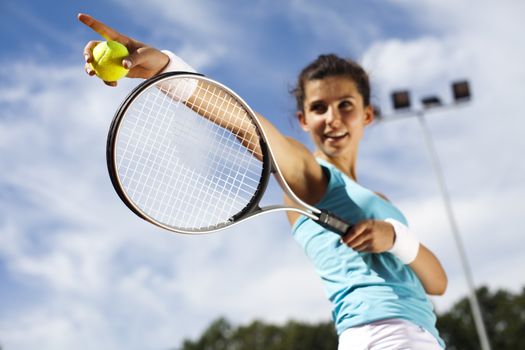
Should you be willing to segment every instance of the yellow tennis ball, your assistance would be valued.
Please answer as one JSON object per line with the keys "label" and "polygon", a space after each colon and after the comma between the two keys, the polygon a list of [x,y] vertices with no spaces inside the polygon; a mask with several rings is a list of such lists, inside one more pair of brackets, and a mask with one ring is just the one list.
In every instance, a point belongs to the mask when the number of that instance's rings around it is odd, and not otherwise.
{"label": "yellow tennis ball", "polygon": [[91,65],[97,76],[103,80],[112,82],[122,78],[128,73],[128,69],[122,66],[122,60],[129,55],[129,53],[126,47],[118,42],[114,41],[105,41],[99,43],[93,50],[93,56],[94,60]]}

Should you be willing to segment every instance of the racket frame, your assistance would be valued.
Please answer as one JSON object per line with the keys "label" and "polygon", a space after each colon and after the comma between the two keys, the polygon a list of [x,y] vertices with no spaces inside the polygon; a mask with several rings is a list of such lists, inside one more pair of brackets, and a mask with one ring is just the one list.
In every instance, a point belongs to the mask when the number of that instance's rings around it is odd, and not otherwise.
{"label": "racket frame", "polygon": [[[195,235],[216,232],[230,227],[251,218],[267,213],[281,211],[292,211],[313,219],[319,224],[339,234],[346,232],[350,225],[332,214],[305,203],[292,191],[285,179],[273,155],[271,146],[267,139],[265,132],[256,114],[242,98],[228,87],[199,73],[177,71],[163,73],[144,81],[132,90],[127,96],[116,111],[109,128],[106,146],[106,161],[109,174],[112,184],[119,197],[131,211],[144,220],[169,231],[178,233]],[[250,201],[245,207],[226,222],[216,225],[209,229],[189,230],[173,227],[157,220],[147,214],[135,204],[126,192],[120,180],[118,173],[116,150],[120,125],[128,109],[136,98],[143,94],[150,86],[175,76],[182,78],[195,78],[203,80],[224,90],[237,100],[247,112],[255,125],[260,137],[259,144],[263,155],[262,159],[263,163],[260,181],[257,189]],[[259,204],[266,189],[270,178],[272,173],[282,189],[295,203],[304,208],[281,205],[271,205],[260,208]]]}

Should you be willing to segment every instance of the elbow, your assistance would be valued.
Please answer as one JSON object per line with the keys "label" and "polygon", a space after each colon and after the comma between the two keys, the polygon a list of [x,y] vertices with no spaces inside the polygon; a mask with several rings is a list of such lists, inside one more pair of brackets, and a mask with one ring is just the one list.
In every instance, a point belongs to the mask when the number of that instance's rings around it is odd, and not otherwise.
{"label": "elbow", "polygon": [[428,294],[434,296],[443,296],[445,294],[446,290],[446,284],[445,286],[433,289],[429,291],[427,291]]}
{"label": "elbow", "polygon": [[426,293],[430,295],[437,296],[441,296],[445,294],[448,284],[448,280],[445,274],[442,277],[432,283],[432,285],[425,288]]}

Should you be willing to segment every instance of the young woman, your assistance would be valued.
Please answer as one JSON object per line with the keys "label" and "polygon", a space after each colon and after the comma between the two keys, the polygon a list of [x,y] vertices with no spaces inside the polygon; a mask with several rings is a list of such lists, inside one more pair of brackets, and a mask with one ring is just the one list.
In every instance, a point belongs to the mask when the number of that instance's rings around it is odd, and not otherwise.
{"label": "young woman", "polygon": [[[333,319],[340,338],[339,349],[442,349],[444,345],[435,327],[435,315],[426,294],[443,295],[447,284],[446,274],[438,260],[408,229],[404,215],[384,197],[357,184],[356,165],[359,144],[366,126],[372,123],[374,116],[370,100],[370,89],[367,74],[357,63],[331,55],[322,55],[301,72],[294,92],[297,102],[297,116],[302,129],[310,135],[316,147],[314,155],[300,143],[281,134],[274,126],[261,116],[262,123],[282,173],[293,191],[305,202],[330,211],[354,224],[344,237],[328,231],[307,218],[295,213],[288,214],[294,236],[311,259],[324,284],[327,296],[333,304]],[[149,78],[167,70],[191,70],[190,66],[170,52],[158,50],[119,33],[88,15],[80,14],[78,19],[101,35],[126,45],[131,54],[121,62],[129,70],[128,77]],[[93,59],[91,51],[98,42],[90,41],[85,47],[86,73],[95,75],[89,64]],[[112,87],[116,82],[105,82]]]}

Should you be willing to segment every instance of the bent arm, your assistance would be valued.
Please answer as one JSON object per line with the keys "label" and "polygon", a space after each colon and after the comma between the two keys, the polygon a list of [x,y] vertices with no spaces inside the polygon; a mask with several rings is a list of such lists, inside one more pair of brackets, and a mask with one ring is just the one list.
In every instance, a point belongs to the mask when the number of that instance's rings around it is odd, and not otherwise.
{"label": "bent arm", "polygon": [[443,295],[446,290],[448,282],[446,274],[441,264],[437,258],[427,247],[422,244],[420,244],[419,250],[415,260],[411,263],[409,265],[416,274],[421,282],[426,292],[431,295]]}
{"label": "bent arm", "polygon": [[379,253],[388,252],[394,255],[411,268],[416,274],[425,289],[426,293],[433,295],[441,295],[445,292],[447,285],[447,276],[441,264],[437,258],[427,247],[420,243],[414,233],[409,231],[405,225],[394,219],[388,219],[384,220],[364,220],[357,223],[342,238],[343,243],[357,251],[364,251],[374,253]]}
{"label": "bent arm", "polygon": [[[393,244],[387,251],[397,256],[403,262],[411,267],[418,277],[424,288],[427,293],[433,295],[443,295],[447,286],[447,279],[446,274],[441,264],[435,255],[425,246],[421,244],[415,233],[410,231],[408,227],[394,219],[386,219],[385,221],[393,230],[394,239]],[[386,232],[392,231],[388,229]]]}

